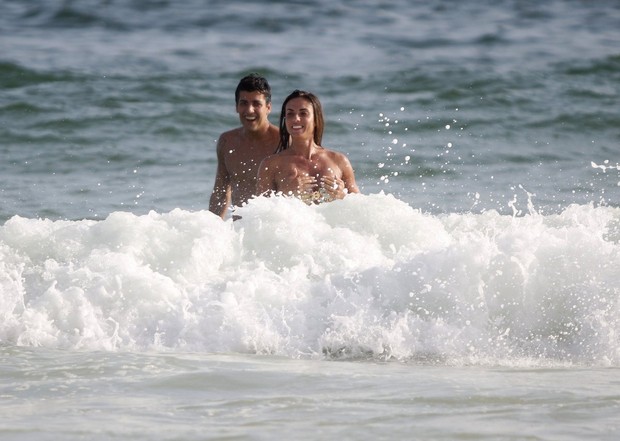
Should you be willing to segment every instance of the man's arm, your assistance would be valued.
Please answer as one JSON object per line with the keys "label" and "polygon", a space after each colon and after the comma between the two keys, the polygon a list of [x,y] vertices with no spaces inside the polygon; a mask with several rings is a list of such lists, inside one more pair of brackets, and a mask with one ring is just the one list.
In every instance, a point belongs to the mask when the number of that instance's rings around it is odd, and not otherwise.
{"label": "man's arm", "polygon": [[209,204],[209,211],[210,211],[224,219],[231,200],[231,194],[230,175],[227,169],[224,159],[224,141],[223,136],[220,136],[216,147],[217,157],[217,167],[215,181]]}

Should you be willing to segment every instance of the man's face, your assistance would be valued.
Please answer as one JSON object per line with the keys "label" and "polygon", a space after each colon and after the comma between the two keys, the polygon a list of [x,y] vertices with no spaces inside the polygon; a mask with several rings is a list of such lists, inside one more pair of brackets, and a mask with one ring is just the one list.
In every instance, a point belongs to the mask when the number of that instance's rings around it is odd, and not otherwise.
{"label": "man's face", "polygon": [[264,95],[259,92],[253,92],[241,91],[239,94],[239,99],[235,109],[239,115],[242,126],[248,130],[257,130],[268,124],[268,116],[271,111],[271,103],[267,103]]}

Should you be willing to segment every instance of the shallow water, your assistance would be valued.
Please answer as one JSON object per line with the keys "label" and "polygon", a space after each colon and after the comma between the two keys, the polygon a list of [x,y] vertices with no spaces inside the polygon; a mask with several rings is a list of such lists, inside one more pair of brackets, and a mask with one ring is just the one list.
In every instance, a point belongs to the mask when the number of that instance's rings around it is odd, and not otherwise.
{"label": "shallow water", "polygon": [[4,348],[2,352],[3,398],[12,430],[3,430],[3,439],[184,439],[271,439],[275,436],[299,439],[528,439],[614,439],[618,432],[618,373],[616,368],[578,369],[558,367],[508,367],[454,366],[420,363],[334,362],[273,357],[205,354],[74,353]]}

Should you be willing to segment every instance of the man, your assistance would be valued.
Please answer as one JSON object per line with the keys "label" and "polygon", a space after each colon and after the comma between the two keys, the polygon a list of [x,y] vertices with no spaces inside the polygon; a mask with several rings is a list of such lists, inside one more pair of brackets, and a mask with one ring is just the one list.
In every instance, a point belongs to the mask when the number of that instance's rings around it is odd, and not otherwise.
{"label": "man", "polygon": [[224,219],[230,206],[240,206],[256,195],[257,175],[259,166],[264,158],[275,152],[279,141],[279,131],[277,127],[269,122],[268,117],[271,111],[271,89],[266,79],[256,74],[250,74],[240,80],[235,92],[236,110],[239,116],[241,127],[225,132],[219,138],[217,144],[217,158],[218,162],[214,186],[210,199],[209,210]]}

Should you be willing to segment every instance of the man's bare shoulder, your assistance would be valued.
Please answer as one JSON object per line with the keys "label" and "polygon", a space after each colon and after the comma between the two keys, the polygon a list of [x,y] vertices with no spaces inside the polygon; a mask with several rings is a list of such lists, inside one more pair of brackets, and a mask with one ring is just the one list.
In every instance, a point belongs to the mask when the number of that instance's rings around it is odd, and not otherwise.
{"label": "man's bare shoulder", "polygon": [[279,139],[280,132],[278,127],[275,125],[270,123],[269,127],[268,128],[268,133],[270,136],[274,136],[278,138]]}
{"label": "man's bare shoulder", "polygon": [[219,138],[218,143],[223,143],[221,142],[228,143],[237,140],[242,136],[242,129],[243,128],[239,127],[224,132],[222,133],[221,134]]}
{"label": "man's bare shoulder", "polygon": [[236,128],[224,132],[219,136],[216,147],[218,154],[228,156],[228,149],[239,144],[241,135],[241,128]]}
{"label": "man's bare shoulder", "polygon": [[[228,144],[233,143],[238,143],[253,142],[257,139],[255,135],[250,136],[246,132],[243,127],[239,127],[223,132],[218,139],[218,143],[224,143]],[[266,130],[260,134],[258,139],[268,140],[277,144],[279,140],[279,128],[276,126],[270,123]]]}
{"label": "man's bare shoulder", "polygon": [[252,140],[258,139],[264,144],[270,145],[275,144],[277,147],[280,137],[280,132],[278,127],[271,123],[270,123],[264,131],[260,132],[258,138],[253,135]]}

